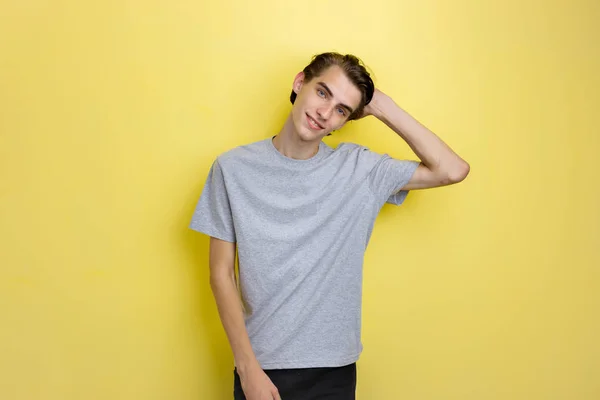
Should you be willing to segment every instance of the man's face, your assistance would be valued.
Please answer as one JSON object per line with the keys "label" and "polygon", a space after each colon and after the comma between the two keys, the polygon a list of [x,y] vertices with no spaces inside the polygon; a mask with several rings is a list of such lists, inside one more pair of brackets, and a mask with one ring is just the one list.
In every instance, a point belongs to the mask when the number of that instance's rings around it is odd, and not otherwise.
{"label": "man's face", "polygon": [[330,67],[320,75],[307,82],[302,71],[297,75],[294,81],[293,89],[297,95],[292,111],[293,120],[296,131],[302,140],[309,141],[320,140],[332,131],[342,127],[354,110],[359,106],[361,99],[361,92],[346,76],[341,68],[335,65]]}

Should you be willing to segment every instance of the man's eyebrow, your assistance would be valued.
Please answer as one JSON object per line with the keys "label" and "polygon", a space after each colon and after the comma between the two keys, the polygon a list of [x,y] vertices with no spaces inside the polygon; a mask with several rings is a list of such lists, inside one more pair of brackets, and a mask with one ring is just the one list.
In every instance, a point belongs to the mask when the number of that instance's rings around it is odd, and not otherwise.
{"label": "man's eyebrow", "polygon": [[[318,84],[322,86],[327,92],[329,96],[333,97],[333,95],[329,87],[323,82],[318,82]],[[351,115],[354,111],[351,107],[345,104],[341,103],[340,105],[348,110]]]}

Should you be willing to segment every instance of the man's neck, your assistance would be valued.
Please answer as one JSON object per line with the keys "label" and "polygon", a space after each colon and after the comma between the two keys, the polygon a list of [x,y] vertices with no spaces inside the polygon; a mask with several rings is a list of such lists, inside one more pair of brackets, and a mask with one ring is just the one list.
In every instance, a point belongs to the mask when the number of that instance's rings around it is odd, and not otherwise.
{"label": "man's neck", "polygon": [[302,140],[295,130],[291,113],[290,114],[278,135],[273,138],[273,144],[280,153],[287,157],[298,160],[306,160],[316,155],[319,149],[320,140],[316,141],[306,141]]}

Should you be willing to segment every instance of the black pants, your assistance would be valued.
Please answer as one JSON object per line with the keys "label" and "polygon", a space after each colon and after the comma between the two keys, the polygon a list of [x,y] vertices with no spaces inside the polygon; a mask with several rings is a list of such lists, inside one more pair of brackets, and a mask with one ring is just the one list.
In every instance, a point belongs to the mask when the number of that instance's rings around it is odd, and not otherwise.
{"label": "black pants", "polygon": [[[352,364],[340,367],[312,368],[288,369],[280,369],[264,370],[278,390],[282,400],[355,400],[356,384],[356,362]],[[234,369],[234,400],[246,400],[241,385],[241,381],[236,369]]]}

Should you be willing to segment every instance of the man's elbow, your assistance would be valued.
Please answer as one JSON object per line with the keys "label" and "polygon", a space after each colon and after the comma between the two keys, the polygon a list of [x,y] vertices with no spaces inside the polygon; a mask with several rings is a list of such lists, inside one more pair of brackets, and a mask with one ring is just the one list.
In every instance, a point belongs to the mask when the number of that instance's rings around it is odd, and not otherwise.
{"label": "man's elbow", "polygon": [[236,280],[234,268],[229,266],[221,268],[215,268],[211,269],[210,274],[209,280],[211,287],[219,287],[225,284],[226,285],[230,284],[231,282],[235,283]]}
{"label": "man's elbow", "polygon": [[470,171],[470,166],[465,160],[459,160],[461,161],[448,172],[448,180],[451,184],[455,184],[463,181],[468,175]]}

